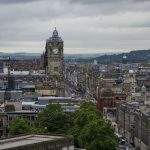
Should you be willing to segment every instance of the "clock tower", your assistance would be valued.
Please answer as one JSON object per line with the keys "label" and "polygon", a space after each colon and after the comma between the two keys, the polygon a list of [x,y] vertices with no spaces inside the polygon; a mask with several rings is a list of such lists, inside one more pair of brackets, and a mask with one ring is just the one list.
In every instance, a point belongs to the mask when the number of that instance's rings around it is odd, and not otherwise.
{"label": "clock tower", "polygon": [[64,63],[63,46],[63,41],[59,35],[57,29],[56,31],[56,27],[52,35],[49,39],[46,40],[46,45],[45,50],[46,48],[45,56],[45,60],[46,60],[45,64],[46,68],[46,72],[50,78],[51,80],[51,84],[54,91],[55,88],[56,92],[56,96],[65,96],[64,79]]}

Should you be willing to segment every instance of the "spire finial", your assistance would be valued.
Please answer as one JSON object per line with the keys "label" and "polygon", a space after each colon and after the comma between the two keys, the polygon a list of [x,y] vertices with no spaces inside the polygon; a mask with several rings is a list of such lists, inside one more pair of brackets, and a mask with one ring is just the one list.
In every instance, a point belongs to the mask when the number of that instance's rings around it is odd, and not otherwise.
{"label": "spire finial", "polygon": [[56,26],[55,29],[56,31]]}

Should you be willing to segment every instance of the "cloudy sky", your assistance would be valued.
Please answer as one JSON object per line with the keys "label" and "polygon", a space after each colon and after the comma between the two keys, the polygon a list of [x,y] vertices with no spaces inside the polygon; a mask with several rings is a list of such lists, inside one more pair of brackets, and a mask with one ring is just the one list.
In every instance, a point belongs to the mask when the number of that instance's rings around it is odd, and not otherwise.
{"label": "cloudy sky", "polygon": [[44,51],[45,45],[45,40],[50,37],[55,26],[56,27],[64,41],[64,49],[65,53],[80,53],[119,52],[132,50],[145,49],[150,49],[150,0],[0,0],[0,52],[40,52]]}

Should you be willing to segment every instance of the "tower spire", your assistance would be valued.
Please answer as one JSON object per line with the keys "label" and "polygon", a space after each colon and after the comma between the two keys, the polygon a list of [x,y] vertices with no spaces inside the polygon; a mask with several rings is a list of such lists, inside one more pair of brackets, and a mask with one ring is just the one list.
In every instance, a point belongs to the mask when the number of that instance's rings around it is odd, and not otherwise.
{"label": "tower spire", "polygon": [[10,75],[10,68],[11,70],[10,65],[10,60],[11,62],[10,57],[9,55],[8,62],[8,78]]}

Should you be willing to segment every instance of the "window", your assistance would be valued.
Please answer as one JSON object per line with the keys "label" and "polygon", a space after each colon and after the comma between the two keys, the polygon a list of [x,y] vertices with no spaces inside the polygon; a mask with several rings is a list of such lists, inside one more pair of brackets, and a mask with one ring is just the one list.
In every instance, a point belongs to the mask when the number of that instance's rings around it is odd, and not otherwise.
{"label": "window", "polygon": [[54,67],[54,71],[58,71],[58,67]]}

